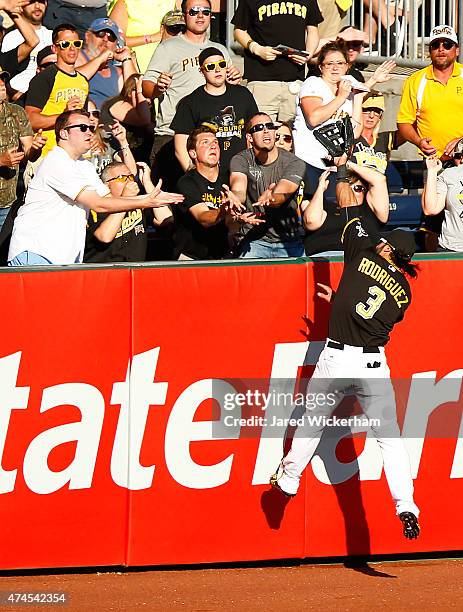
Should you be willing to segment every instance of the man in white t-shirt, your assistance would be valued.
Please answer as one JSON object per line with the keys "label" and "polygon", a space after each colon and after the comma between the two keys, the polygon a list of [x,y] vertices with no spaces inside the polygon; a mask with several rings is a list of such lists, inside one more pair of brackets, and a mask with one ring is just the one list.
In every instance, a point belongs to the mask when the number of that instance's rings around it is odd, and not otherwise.
{"label": "man in white t-shirt", "polygon": [[55,129],[57,145],[44,159],[29,186],[24,203],[20,208],[14,223],[8,257],[8,266],[29,265],[57,265],[81,263],[85,244],[87,217],[90,209],[96,212],[110,213],[157,207],[184,201],[183,195],[163,192],[158,185],[149,195],[124,197],[111,197],[107,186],[99,178],[92,163],[80,157],[90,149],[92,132],[96,129],[91,125],[88,112],[80,109],[62,113],[56,120]]}
{"label": "man in white t-shirt", "polygon": [[[47,0],[40,1],[32,1],[27,5],[23,7],[23,16],[33,27],[39,39],[38,45],[32,50],[27,68],[22,72],[12,78],[10,82],[10,86],[19,93],[24,94],[28,89],[30,81],[36,74],[38,52],[45,47],[52,44],[52,31],[41,24],[47,7]],[[24,37],[18,29],[14,29],[7,33],[3,40],[2,47],[2,51],[8,51],[18,46],[24,41]],[[14,100],[18,99],[17,95]]]}

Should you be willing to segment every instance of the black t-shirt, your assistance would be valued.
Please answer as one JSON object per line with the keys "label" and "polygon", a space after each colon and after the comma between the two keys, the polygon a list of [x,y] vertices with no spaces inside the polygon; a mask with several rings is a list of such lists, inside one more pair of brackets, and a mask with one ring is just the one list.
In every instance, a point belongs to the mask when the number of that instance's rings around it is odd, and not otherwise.
{"label": "black t-shirt", "polygon": [[206,204],[209,209],[218,209],[221,204],[221,192],[222,184],[226,183],[226,175],[221,171],[216,181],[210,181],[202,175],[194,168],[178,180],[177,191],[185,196],[185,201],[172,207],[174,216],[174,236],[176,257],[183,254],[194,259],[221,259],[228,253],[228,230],[223,220],[213,226],[205,228],[195,219],[189,209],[200,203]]}
{"label": "black t-shirt", "polygon": [[352,156],[354,157],[356,163],[360,165],[365,165],[373,168],[385,175],[391,150],[395,148],[395,138],[396,132],[391,131],[380,132],[371,146],[362,136],[355,140]]}
{"label": "black t-shirt", "polygon": [[249,118],[258,112],[257,105],[253,96],[247,88],[239,85],[227,85],[225,94],[217,96],[208,94],[202,85],[179,102],[176,113],[170,126],[176,134],[190,134],[193,129],[203,124],[218,128],[216,133],[221,149],[221,167],[228,170],[230,160],[237,153],[246,148],[244,125]]}
{"label": "black t-shirt", "polygon": [[28,65],[29,61],[29,56],[21,62],[18,61],[18,47],[17,47],[6,52],[0,52],[0,65],[3,70],[8,72],[12,78],[26,69]]}
{"label": "black t-shirt", "polygon": [[[306,26],[318,26],[323,20],[316,0],[300,0],[293,2],[279,2],[275,3],[261,0],[240,0],[232,21],[236,28],[246,30],[253,40],[262,45],[274,47],[281,44],[302,50],[306,49]],[[283,56],[277,58],[273,61],[267,62],[245,50],[245,62],[244,77],[250,81],[283,81],[287,82],[304,79],[305,67],[297,65]]]}
{"label": "black t-shirt", "polygon": [[[307,232],[304,240],[304,244],[306,255],[310,256],[327,251],[340,251],[344,249],[341,240],[342,233],[346,220],[346,209],[342,209],[338,207],[337,203],[331,200],[324,200],[323,207],[327,214],[326,218],[321,227],[317,230]],[[361,215],[365,226],[370,234],[375,234],[381,229],[382,225],[367,203],[356,207],[349,207],[350,215]]]}
{"label": "black t-shirt", "polygon": [[401,320],[411,301],[411,292],[409,284],[403,273],[375,252],[375,241],[371,239],[358,217],[353,217],[345,226],[343,233],[344,255],[344,270],[334,299],[329,326],[329,337],[336,341],[354,346],[374,347],[383,346],[388,342],[390,333],[395,323]]}
{"label": "black t-shirt", "polygon": [[112,242],[108,243],[100,242],[93,234],[103,221],[111,213],[98,213],[90,211],[88,219],[85,251],[84,256],[84,262],[89,263],[120,262],[134,262],[145,261],[146,257],[147,243],[147,237],[144,211],[137,209],[126,213],[120,228]]}
{"label": "black t-shirt", "polygon": [[267,164],[260,163],[251,148],[237,154],[231,161],[230,171],[246,175],[247,181],[246,208],[248,212],[260,212],[265,222],[257,226],[243,225],[240,232],[247,242],[259,239],[272,243],[296,241],[301,241],[301,225],[298,212],[299,194],[298,187],[283,204],[278,207],[262,207],[259,211],[254,205],[265,190],[273,183],[277,184],[280,180],[284,179],[300,187],[305,170],[305,163],[292,153],[280,148],[278,152],[278,156],[274,162]]}

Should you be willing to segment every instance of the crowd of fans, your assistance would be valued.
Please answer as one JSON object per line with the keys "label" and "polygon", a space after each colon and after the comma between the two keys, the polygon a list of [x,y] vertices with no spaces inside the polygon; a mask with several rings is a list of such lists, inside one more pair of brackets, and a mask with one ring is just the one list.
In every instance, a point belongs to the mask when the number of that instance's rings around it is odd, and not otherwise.
{"label": "crowd of fans", "polygon": [[[395,131],[380,130],[386,101],[376,86],[389,81],[396,64],[392,59],[383,63],[366,80],[357,59],[368,43],[367,31],[342,26],[342,11],[329,12],[329,2],[306,0],[278,3],[240,0],[232,20],[236,40],[244,49],[244,76],[232,63],[223,39],[223,12],[208,0],[184,0],[176,6],[174,1],[119,0],[108,5],[100,0],[39,0],[0,0],[0,9],[10,18],[11,28],[2,27],[3,38],[0,56],[0,241],[3,263],[23,265],[137,261],[168,258],[182,260],[285,257],[339,253],[342,223],[335,197],[336,165],[314,133],[347,115],[351,118],[355,139],[349,164],[349,182],[365,222],[381,232],[390,216],[387,171],[391,150],[406,142],[416,145],[424,159],[423,214],[443,218],[437,249],[463,251],[463,124],[463,67],[458,64],[458,39],[452,27],[437,26],[429,33],[429,66],[412,74],[405,82]],[[154,249],[148,249],[148,236],[155,236]],[[169,247],[156,253],[156,243]]]}

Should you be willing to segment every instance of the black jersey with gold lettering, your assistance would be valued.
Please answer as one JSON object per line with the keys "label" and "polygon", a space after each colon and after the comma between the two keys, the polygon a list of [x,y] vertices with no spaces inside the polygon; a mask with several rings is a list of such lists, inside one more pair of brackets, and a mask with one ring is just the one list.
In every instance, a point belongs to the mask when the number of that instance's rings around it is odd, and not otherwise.
{"label": "black jersey with gold lettering", "polygon": [[363,227],[360,219],[357,217],[350,220],[345,226],[342,238],[344,249],[344,269],[339,286],[334,299],[329,328],[329,337],[336,341],[354,346],[372,347],[383,346],[388,342],[390,333],[394,325],[403,318],[405,311],[411,303],[411,293],[408,281],[400,270],[376,253],[375,244]]}

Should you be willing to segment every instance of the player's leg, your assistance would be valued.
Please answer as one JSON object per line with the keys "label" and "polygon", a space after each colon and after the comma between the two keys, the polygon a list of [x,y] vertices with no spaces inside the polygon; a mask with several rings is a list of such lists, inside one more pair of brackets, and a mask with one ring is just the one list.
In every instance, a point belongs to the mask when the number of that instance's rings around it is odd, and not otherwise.
{"label": "player's leg", "polygon": [[325,347],[321,354],[313,375],[309,383],[306,393],[306,410],[304,416],[304,425],[297,428],[292,443],[290,451],[283,459],[276,473],[271,480],[271,484],[278,487],[287,495],[295,495],[298,489],[301,476],[304,470],[312,458],[319,444],[326,420],[334,411],[344,396],[343,391],[347,385],[346,381],[339,378],[344,369],[344,356],[342,352],[335,349]]}
{"label": "player's leg", "polygon": [[[413,495],[414,489],[411,474],[409,457],[402,439],[397,421],[395,394],[389,375],[389,371],[384,353],[378,355],[364,355],[363,360],[365,367],[365,377],[356,381],[355,391],[363,410],[370,420],[370,426],[378,442],[382,454],[385,474],[392,497],[395,504],[397,513],[403,522],[402,515],[419,516],[419,510],[414,501]],[[404,532],[407,537],[417,537],[419,529],[416,521],[417,534],[411,535],[406,533],[404,524]],[[367,364],[376,362],[381,364],[376,368],[369,368]]]}

